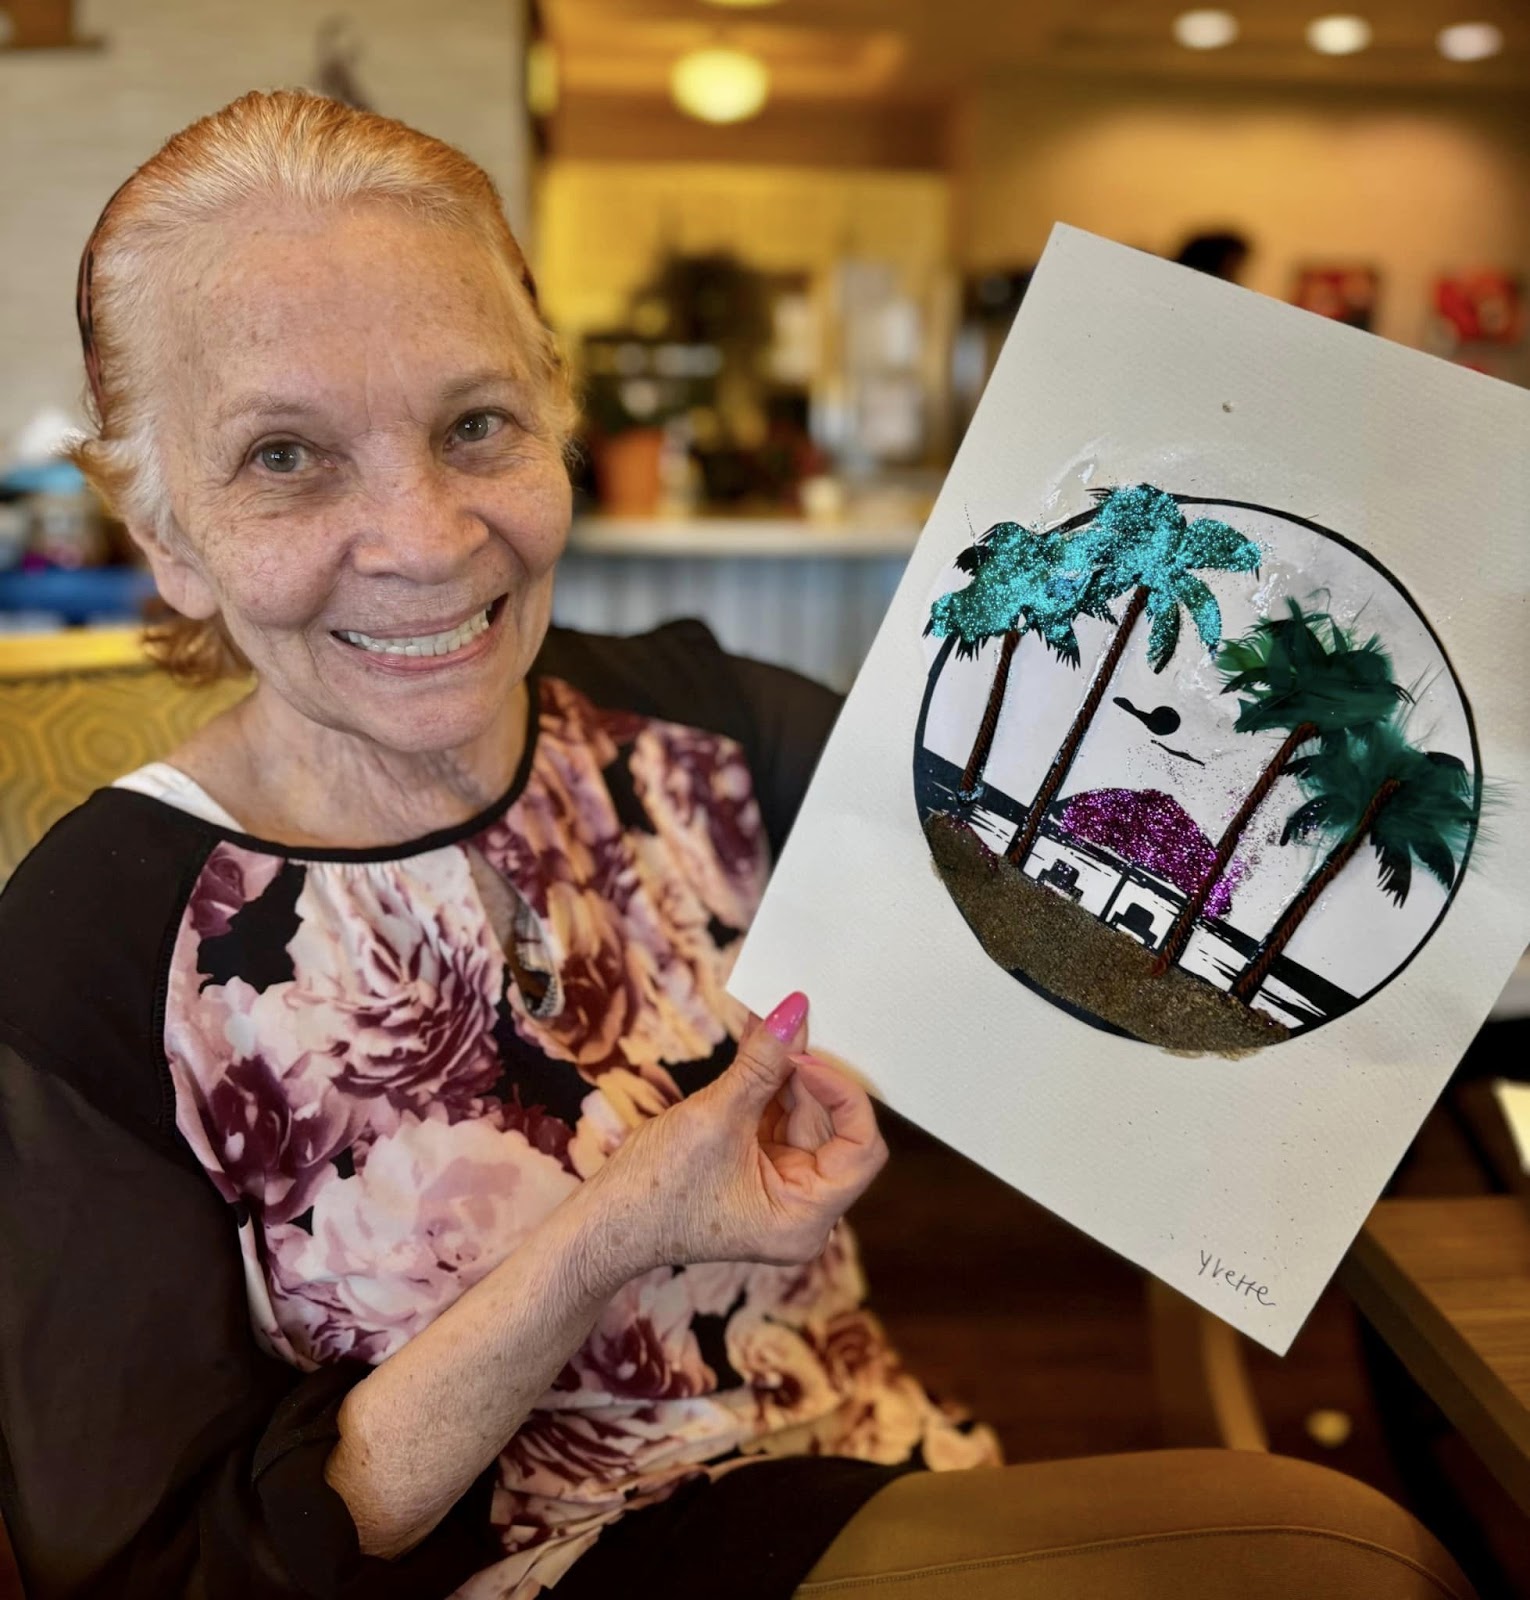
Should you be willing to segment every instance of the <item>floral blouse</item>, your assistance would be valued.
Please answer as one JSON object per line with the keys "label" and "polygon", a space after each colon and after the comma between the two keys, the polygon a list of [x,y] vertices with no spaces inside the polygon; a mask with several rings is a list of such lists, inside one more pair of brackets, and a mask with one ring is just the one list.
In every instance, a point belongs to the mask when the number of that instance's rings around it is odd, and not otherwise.
{"label": "floral blouse", "polygon": [[[636,642],[554,637],[538,668],[525,758],[509,795],[463,827],[383,851],[281,849],[123,790],[101,793],[49,835],[0,903],[0,1142],[20,1158],[0,1187],[3,1238],[37,1234],[63,1190],[75,1201],[74,1227],[103,1228],[130,1255],[177,1253],[140,1290],[211,1272],[224,1289],[214,1308],[204,1280],[175,1305],[132,1296],[133,1271],[118,1255],[105,1308],[78,1254],[65,1244],[43,1280],[0,1266],[0,1506],[36,1594],[155,1593],[270,1595],[400,1594],[510,1600],[581,1587],[580,1558],[623,1518],[625,1575],[647,1560],[682,1594],[673,1517],[706,1484],[768,1460],[799,1465],[753,1481],[801,1508],[819,1461],[959,1467],[996,1459],[991,1436],[936,1405],[902,1367],[870,1313],[850,1231],[841,1224],[822,1257],[803,1269],[726,1264],[659,1269],[627,1284],[474,1490],[417,1550],[393,1563],[361,1558],[347,1513],[321,1476],[343,1393],[497,1265],[640,1124],[724,1070],[745,1017],[724,987],[833,704],[797,679],[722,656],[703,629],[681,626]],[[42,1395],[61,1387],[77,1338],[45,1342],[66,1311],[112,1315],[88,1353],[106,1403],[42,1447]],[[834,1530],[887,1476],[840,1469],[818,1515],[754,1593],[789,1595]],[[25,978],[43,965],[37,926],[92,898],[77,874],[88,863],[106,920],[61,926],[49,952],[73,980],[36,974],[60,1013]],[[115,1176],[95,1195],[88,1175],[115,1138],[132,1141],[130,1165],[173,1160],[159,1186]],[[145,1464],[155,1482],[91,1505],[95,1451]],[[197,1179],[198,1237],[189,1251],[174,1217]],[[131,1388],[146,1364],[148,1393],[179,1416],[137,1414]],[[812,735],[807,753],[779,747],[785,710]],[[83,1490],[72,1504],[60,1479],[73,1452]],[[77,1548],[81,1518],[110,1524]],[[126,1239],[120,1207],[140,1218]]]}

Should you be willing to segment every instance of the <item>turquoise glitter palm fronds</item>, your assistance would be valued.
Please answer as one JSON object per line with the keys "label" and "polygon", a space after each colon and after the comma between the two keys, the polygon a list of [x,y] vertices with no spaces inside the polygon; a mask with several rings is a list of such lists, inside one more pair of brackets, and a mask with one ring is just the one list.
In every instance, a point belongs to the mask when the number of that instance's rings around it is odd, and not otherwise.
{"label": "turquoise glitter palm fronds", "polygon": [[1155,673],[1164,669],[1179,643],[1182,611],[1188,614],[1207,650],[1221,643],[1222,616],[1216,597],[1197,571],[1254,572],[1260,567],[1260,546],[1227,524],[1210,518],[1188,520],[1175,498],[1151,485],[1134,485],[1107,492],[1094,519],[1084,529],[1037,531],[1009,521],[996,524],[958,558],[959,568],[972,574],[970,583],[935,600],[926,631],[939,636],[956,635],[959,654],[974,655],[985,640],[1010,632],[1037,632],[1054,652],[1075,666],[1080,662],[1075,625],[1081,615],[1115,623],[1111,602],[1145,588],[1150,621],[1148,659]]}
{"label": "turquoise glitter palm fronds", "polygon": [[1147,611],[1152,624],[1148,642],[1148,661],[1155,673],[1163,671],[1177,648],[1181,629],[1180,611],[1188,613],[1205,648],[1214,650],[1221,642],[1222,618],[1215,594],[1196,572],[1256,572],[1261,562],[1260,545],[1229,525],[1213,518],[1187,519],[1180,504],[1172,496],[1149,484],[1116,488],[1103,497],[1098,514],[1083,534],[1103,593],[1112,599],[1139,588],[1147,589]]}
{"label": "turquoise glitter palm fronds", "polygon": [[1110,616],[1096,594],[1097,576],[1078,535],[1031,530],[1010,521],[994,525],[958,558],[958,565],[973,575],[967,586],[940,596],[933,604],[926,632],[939,636],[956,635],[959,654],[974,655],[985,640],[1013,631],[1022,635],[1035,631],[1058,656],[1076,666],[1079,661],[1079,646],[1073,626],[1080,615]]}

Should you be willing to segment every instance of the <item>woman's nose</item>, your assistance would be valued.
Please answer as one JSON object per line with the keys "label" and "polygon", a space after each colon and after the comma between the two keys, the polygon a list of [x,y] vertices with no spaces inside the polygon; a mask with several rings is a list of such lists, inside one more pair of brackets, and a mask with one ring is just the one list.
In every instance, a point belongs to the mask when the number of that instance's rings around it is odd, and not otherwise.
{"label": "woman's nose", "polygon": [[429,466],[407,473],[392,473],[372,487],[361,510],[364,523],[353,547],[353,566],[364,576],[398,576],[420,584],[436,584],[454,579],[491,536],[486,524],[449,475]]}

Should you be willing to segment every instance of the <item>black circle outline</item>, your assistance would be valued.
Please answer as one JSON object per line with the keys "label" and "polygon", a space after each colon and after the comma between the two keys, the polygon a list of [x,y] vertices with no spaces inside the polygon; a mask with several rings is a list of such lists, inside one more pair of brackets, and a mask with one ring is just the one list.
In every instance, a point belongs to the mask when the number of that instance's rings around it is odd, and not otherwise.
{"label": "black circle outline", "polygon": [[[1303,1027],[1288,1036],[1292,1039],[1304,1037],[1357,1010],[1404,972],[1435,934],[1454,901],[1475,849],[1481,816],[1484,781],[1479,743],[1472,706],[1444,644],[1409,589],[1367,549],[1320,523],[1274,507],[1223,497],[1169,493],[1181,506],[1225,506],[1265,514],[1306,529],[1333,541],[1376,571],[1401,595],[1423,626],[1450,675],[1465,718],[1473,761],[1474,794],[1470,831],[1454,881],[1437,916],[1402,962],[1341,1014]],[[1139,1043],[1148,1043],[1126,1029],[1095,1016],[1056,995],[1024,973],[1000,968],[1058,1009],[1101,1031]],[[925,726],[935,686],[951,655],[950,639],[929,667],[914,736],[915,765],[925,746]],[[1089,524],[1098,516],[1098,505],[1056,525],[1052,531],[1067,532]],[[918,811],[916,775],[915,807]]]}

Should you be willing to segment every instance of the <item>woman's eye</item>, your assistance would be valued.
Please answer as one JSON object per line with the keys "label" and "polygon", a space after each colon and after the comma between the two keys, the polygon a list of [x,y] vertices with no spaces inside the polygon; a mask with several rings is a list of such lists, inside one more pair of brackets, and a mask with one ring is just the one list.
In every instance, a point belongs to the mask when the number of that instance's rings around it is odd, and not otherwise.
{"label": "woman's eye", "polygon": [[493,412],[477,412],[462,418],[453,426],[452,439],[465,443],[480,442],[497,433],[504,425],[504,418]]}
{"label": "woman's eye", "polygon": [[256,452],[256,460],[271,473],[290,474],[296,472],[301,463],[303,447],[290,441],[262,445]]}

